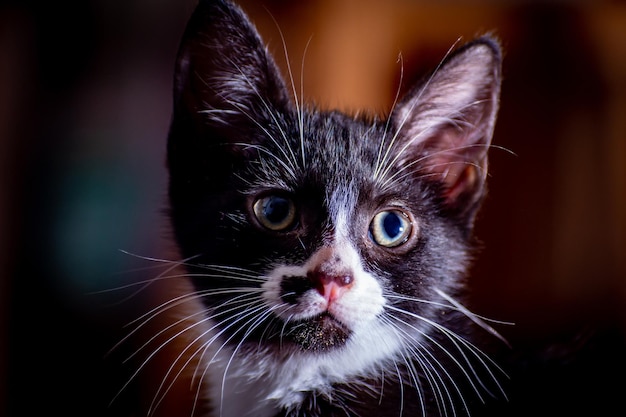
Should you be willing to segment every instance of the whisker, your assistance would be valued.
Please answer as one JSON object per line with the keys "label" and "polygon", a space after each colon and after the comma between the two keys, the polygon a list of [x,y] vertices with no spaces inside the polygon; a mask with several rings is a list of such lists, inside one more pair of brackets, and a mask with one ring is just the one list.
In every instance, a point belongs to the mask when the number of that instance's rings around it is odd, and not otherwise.
{"label": "whisker", "polygon": [[254,149],[273,158],[275,160],[284,168],[291,177],[295,179],[296,177],[294,170],[281,158],[276,155],[270,151],[267,147],[260,145],[249,143],[241,142],[238,142],[230,144],[234,146],[239,146],[243,147],[247,149]]}
{"label": "whisker", "polygon": [[150,322],[163,313],[176,307],[192,300],[213,295],[221,295],[231,293],[243,293],[244,296],[251,291],[259,292],[263,290],[256,288],[238,287],[233,289],[215,289],[199,291],[187,294],[184,294],[168,300],[128,323],[123,327],[129,327],[135,325],[137,326],[112,347],[107,354],[107,355],[116,350],[123,344]]}
{"label": "whisker", "polygon": [[[412,167],[422,163],[427,159],[453,152],[457,152],[474,148],[482,148],[502,150],[512,155],[517,156],[514,152],[504,147],[490,144],[469,144],[461,146],[455,147],[434,152],[402,165],[390,176],[386,178],[387,172],[384,173],[385,180],[380,183],[383,188],[387,188],[403,180],[407,177],[413,175],[415,172],[433,170],[431,169],[448,164],[464,164],[476,167],[479,171],[483,171],[484,167],[468,161],[454,161],[443,164],[434,164],[421,167],[411,171],[407,171]],[[441,175],[438,173],[429,173],[421,175],[421,178]]]}
{"label": "whisker", "polygon": [[[138,375],[145,366],[164,348],[183,334],[202,324],[212,318],[217,316],[206,317],[200,320],[194,320],[192,325],[188,326],[169,337],[151,352],[141,363],[114,397],[111,402],[112,404]],[[180,324],[193,319],[199,315],[204,314],[204,310],[187,316],[165,327],[155,334],[123,361],[125,364],[137,355],[159,337]],[[187,294],[181,297],[186,301],[196,298],[204,297],[208,294],[215,294],[220,291],[206,291]],[[113,349],[117,349],[121,344],[127,340],[149,321],[155,317],[151,316],[143,322],[128,335],[115,345]],[[233,304],[235,300],[244,296],[251,297],[249,288],[242,295],[226,301],[223,305]],[[171,371],[178,361],[178,357],[172,364],[165,376],[164,380],[168,378],[171,373]],[[197,337],[190,345],[190,346],[197,342],[205,333]],[[187,349],[185,349],[179,354],[179,358],[186,353]],[[227,314],[232,311],[228,310],[217,315]],[[166,309],[164,309],[157,314],[160,314]],[[159,393],[158,389],[155,397]],[[168,305],[167,309],[172,307]],[[179,373],[182,372],[183,367]]]}
{"label": "whisker", "polygon": [[[158,352],[175,338],[170,338],[165,342],[163,343],[143,360],[141,364],[138,366],[125,383],[113,398],[110,403],[111,404],[116,401],[116,400],[127,387],[136,379],[139,374],[151,360],[155,357]],[[205,319],[194,323],[191,327],[198,325],[200,325],[202,321],[209,320]],[[185,328],[176,335],[177,336],[189,330],[189,328]],[[135,352],[127,359],[123,362],[126,362],[138,352]],[[192,318],[195,314],[191,316],[188,318]],[[140,348],[141,351],[145,345]],[[148,413],[149,415],[152,413]]]}
{"label": "whisker", "polygon": [[[428,304],[462,312],[464,312],[455,305],[449,304],[445,304],[440,302],[429,300],[422,299],[404,295],[394,294],[385,294],[386,298],[403,300],[404,301],[408,301],[421,303]],[[510,322],[493,319],[479,315],[470,311],[470,310],[464,307],[463,308],[466,312],[484,321],[491,322],[496,324],[509,325],[514,325],[514,323]]]}
{"label": "whisker", "polygon": [[118,249],[121,253],[143,260],[159,263],[170,263],[183,264],[193,259],[198,258],[201,254],[194,255],[187,258],[181,260],[177,259],[168,259],[152,257],[141,255],[122,249]]}
{"label": "whisker", "polygon": [[[268,112],[282,134],[286,147],[294,158],[289,158],[285,150],[276,140],[266,127],[250,114],[250,110],[248,106],[238,102],[219,92],[216,92],[225,102],[233,106],[238,111],[209,109],[200,111],[197,113],[214,115],[220,113],[233,114],[243,114],[259,128],[265,133],[265,134],[279,149],[288,162],[287,163],[275,155],[265,147],[258,145],[245,143],[233,144],[255,149],[271,156],[279,162],[286,170],[291,177],[295,179],[295,171],[297,171],[295,157],[287,139],[286,135],[274,112],[269,105],[257,90],[253,83],[249,79],[245,73],[240,69],[236,63],[230,62],[240,73],[244,80],[255,93]],[[228,83],[233,81],[226,77],[223,82]]]}
{"label": "whisker", "polygon": [[[203,349],[203,345],[192,353],[185,362],[180,364],[177,372],[173,374],[174,369],[185,356],[186,353],[199,341],[203,339],[206,335],[211,333],[218,325],[214,325],[197,336],[182,349],[174,359],[165,373],[160,383],[155,392],[152,400],[148,409],[149,410],[148,415],[150,415],[157,410],[159,406],[165,398],[180,376],[187,367],[194,359],[199,351]],[[177,337],[190,330],[195,326],[191,326],[178,333],[176,336]],[[209,322],[210,318],[206,317],[197,324]],[[165,386],[169,378],[170,380],[169,385]],[[160,349],[165,345],[161,345],[158,349]],[[167,342],[170,342],[175,339],[172,339]],[[191,383],[193,386],[193,378]]]}
{"label": "whisker", "polygon": [[[241,307],[235,307],[222,311],[218,314],[213,314],[208,316],[205,321],[213,320],[220,316],[226,316],[225,319],[212,325],[210,328],[199,335],[182,350],[170,366],[163,379],[162,382],[154,396],[151,405],[151,409],[156,409],[163,400],[181,374],[197,356],[197,363],[196,368],[189,383],[193,386],[195,380],[201,381],[198,384],[198,391],[201,387],[201,382],[204,378],[206,369],[202,373],[201,377],[198,379],[198,368],[202,364],[203,358],[208,348],[223,334],[231,327],[235,325],[239,321],[238,316],[231,316],[232,311],[241,310]],[[191,348],[199,341],[205,338],[206,335],[211,333],[217,328],[221,328],[219,332],[215,334],[192,353],[186,361],[180,365],[178,372],[174,375],[172,375],[175,366],[187,352]],[[165,388],[165,383],[168,378],[172,378],[170,384]],[[232,304],[232,300],[228,300],[220,306]],[[209,363],[210,365],[219,352],[219,349]],[[237,319],[226,326],[226,323],[233,320],[233,318]],[[255,301],[253,296],[250,301]],[[248,302],[248,306],[253,304]],[[202,352],[199,357],[197,355]],[[196,403],[198,398],[196,396]],[[224,346],[223,344],[220,351]],[[243,300],[241,302],[247,301]]]}
{"label": "whisker", "polygon": [[[422,364],[422,368],[426,372],[430,374],[431,387],[435,388],[439,395],[437,398],[441,399],[443,409],[447,408],[443,404],[443,393],[440,391],[442,386],[452,406],[453,415],[457,415],[453,404],[451,394],[438,371],[433,375],[430,373],[435,371],[434,363],[443,372],[452,385],[463,405],[467,410],[467,405],[463,397],[462,392],[455,380],[446,368],[422,343],[417,340],[405,330],[401,330],[405,336],[405,340],[411,344],[409,345],[417,344],[416,356],[426,361],[427,364]],[[453,354],[431,336],[407,322],[395,316],[391,315],[390,317],[417,332],[423,337],[442,351],[447,356],[451,359],[463,374],[481,400],[483,399],[478,389],[474,384],[473,380],[466,371],[464,367]],[[431,358],[433,362],[431,362],[425,355]],[[441,385],[437,384],[436,380],[440,381]],[[422,352],[425,354],[417,354],[417,352]]]}
{"label": "whisker", "polygon": [[[252,293],[250,288],[226,290],[217,290],[213,291],[197,292],[191,295],[188,299],[189,301],[193,298],[203,298],[209,295],[213,296],[218,295],[242,293],[240,295],[229,299],[215,308],[221,308],[242,302],[241,300],[249,297],[256,296],[256,294]],[[162,334],[193,317],[198,316],[206,315],[206,311],[202,310],[191,315],[181,319],[169,325],[158,332],[149,339],[123,362],[127,362],[135,356],[155,339]],[[211,315],[210,318],[214,318],[221,315],[227,314],[237,309],[239,307],[233,307],[228,310],[222,311],[216,315]],[[198,326],[201,323],[195,323],[187,329]],[[177,334],[171,338],[174,339],[181,334]],[[170,341],[169,339],[166,343]]]}
{"label": "whisker", "polygon": [[413,111],[415,107],[420,101],[422,96],[429,86],[443,65],[446,59],[452,52],[456,46],[460,41],[460,37],[448,50],[433,72],[423,86],[417,96],[413,101],[410,108],[404,115],[392,138],[382,159],[382,166],[385,167],[381,177],[384,177],[397,158],[395,158],[390,162],[387,161],[390,153],[400,133]]}
{"label": "whisker", "polygon": [[[220,416],[222,412],[222,405],[224,401],[224,393],[228,371],[235,357],[250,334],[259,327],[258,326],[272,314],[273,310],[272,308],[263,311],[259,316],[248,321],[241,327],[248,327],[248,329],[242,337],[240,341],[234,349],[223,371],[220,406]],[[264,306],[263,305],[252,312],[254,313],[263,310]],[[225,342],[227,344],[234,335]]]}
{"label": "whisker", "polygon": [[[256,304],[258,305],[252,309],[251,308],[255,304],[250,304],[246,309],[235,317],[230,317],[231,322],[226,325],[227,319],[220,324],[221,330],[204,348],[197,365],[200,364],[209,346],[220,336],[232,327],[242,322],[246,318],[252,315],[256,315],[257,311],[261,311],[266,307],[261,299]],[[245,323],[237,328],[233,334],[224,341],[223,341],[221,345],[213,354],[212,358],[207,362],[208,364],[199,376],[200,381],[204,380],[206,373],[211,365],[216,359],[219,354],[227,345],[232,339],[236,337],[244,327],[256,318],[254,317]],[[222,382],[220,406],[220,415],[222,415],[222,407],[224,395],[224,385],[225,383],[227,370],[232,360],[232,354],[231,358],[227,364],[227,368],[224,371]],[[198,379],[198,367],[195,368],[192,380]],[[196,395],[199,396],[199,389]]]}
{"label": "whisker", "polygon": [[[503,342],[507,347],[512,348],[509,342],[498,332],[491,326],[486,323],[485,319],[475,314],[461,304],[446,293],[438,288],[433,289],[443,298],[450,302],[456,309],[462,313],[479,326]],[[502,324],[506,324],[513,325],[513,323],[499,322],[497,323]]]}
{"label": "whisker", "polygon": [[[149,280],[138,281],[115,287],[92,292],[90,294],[94,295],[103,294],[119,291],[121,291],[138,286],[140,287],[138,289],[118,302],[120,304],[125,302],[133,298],[138,294],[146,289],[154,282],[164,279],[166,274],[188,261],[197,257],[196,255],[180,261],[175,261],[163,259],[147,257],[135,254],[120,249],[122,253],[153,262],[165,263],[167,268],[154,278]],[[155,265],[150,267],[146,267],[142,270],[163,267],[163,265]],[[139,269],[135,269],[129,272],[135,272]]]}
{"label": "whisker", "polygon": [[304,76],[305,60],[310,44],[312,40],[312,34],[308,39],[303,52],[302,60],[301,64],[300,85],[300,98],[301,102],[300,107],[301,109],[299,113],[300,115],[299,119],[300,121],[300,134],[301,154],[303,163],[303,167],[306,167],[305,161],[306,161],[305,151],[304,132],[304,122],[303,120],[304,114],[303,110],[304,106]]}
{"label": "whisker", "polygon": [[[156,390],[149,408],[150,414],[158,408],[178,379],[182,373],[195,358],[199,352],[204,350],[208,344],[212,343],[210,340],[207,344],[203,344],[192,353],[191,353],[186,361],[180,365],[177,372],[173,374],[174,369],[179,362],[185,355],[197,342],[202,340],[207,335],[211,333],[219,325],[215,324],[213,326],[199,334],[195,339],[188,343],[186,347],[180,351],[178,355],[173,361],[163,377],[159,386]],[[194,378],[193,377],[189,383],[193,386],[194,382]],[[166,388],[165,384],[169,377],[170,381]],[[204,321],[210,321],[209,316]],[[211,340],[215,340],[214,336]],[[199,359],[197,363],[201,363]]]}
{"label": "whisker", "polygon": [[[277,335],[281,335],[280,331],[276,332],[276,327],[272,327],[277,322],[281,321],[276,314],[268,315],[269,320],[268,320],[262,333],[260,334],[258,344],[258,350],[261,350],[263,341]],[[283,314],[294,307],[285,303],[283,303],[272,307],[271,311],[275,312],[278,311],[278,314]],[[274,330],[274,333],[267,335],[270,330]],[[282,346],[282,339],[281,341],[281,348]]]}
{"label": "whisker", "polygon": [[[378,179],[383,162],[381,160],[383,150],[388,131],[392,118],[389,116],[386,121],[380,145],[378,150],[376,164],[375,162],[374,179],[376,180]],[[390,110],[389,115],[393,114],[400,97],[401,88],[404,77],[404,62],[401,52],[398,56],[398,60],[400,63],[400,75],[398,85],[392,105]],[[385,154],[385,159],[390,149],[389,148]]]}
{"label": "whisker", "polygon": [[[418,319],[438,330],[450,340],[468,365],[473,374],[476,376],[475,370],[460,345],[466,348],[472,355],[483,367],[498,388],[502,395],[507,397],[498,379],[492,371],[491,367],[495,368],[506,377],[505,371],[487,355],[474,345],[461,336],[442,325],[427,318],[411,312],[391,306],[385,306],[391,310]],[[475,379],[482,385],[480,378],[472,379],[457,358],[453,355],[444,347],[430,336],[411,324],[392,315],[391,316],[419,333],[440,348],[455,364],[464,375],[482,402],[482,397],[474,382]]]}
{"label": "whisker", "polygon": [[[274,16],[270,14],[271,17],[278,31],[282,43],[285,62],[287,67],[288,75],[294,99],[294,103],[299,125],[300,141],[301,151],[302,167],[306,168],[305,148],[304,137],[304,120],[303,97],[299,98],[297,92],[294,78],[289,57],[288,50],[285,38],[280,26]],[[308,49],[308,42],[307,47]]]}
{"label": "whisker", "polygon": [[174,276],[176,277],[186,277],[193,278],[191,277],[200,278],[218,278],[231,280],[235,281],[252,282],[257,283],[261,283],[265,282],[265,280],[256,276],[238,276],[218,274],[206,274],[199,273],[195,274],[182,274]]}
{"label": "whisker", "polygon": [[[419,133],[415,135],[403,145],[393,158],[387,163],[381,174],[381,178],[385,178],[389,172],[400,158],[404,156],[406,150],[413,146],[414,142],[426,135],[429,134],[442,124],[442,122],[451,122],[447,117],[441,117],[436,119],[429,125],[422,129]],[[385,160],[399,133],[399,129],[392,141],[386,154]],[[418,159],[419,161],[434,155],[430,154]],[[438,152],[442,153],[446,153],[450,150],[446,149]]]}
{"label": "whisker", "polygon": [[[266,110],[270,115],[275,124],[279,130],[286,146],[289,151],[291,159],[269,133],[265,132],[269,135],[267,136],[280,148],[287,160],[292,161],[291,165],[294,170],[296,169],[296,158],[290,145],[285,131],[284,130],[275,113],[269,104],[265,97],[263,97],[250,80],[243,70],[236,65],[236,63],[232,62],[233,65],[239,70],[241,75],[243,76],[247,83],[253,90],[258,99],[260,100]],[[260,127],[263,128],[259,123],[255,123]]]}
{"label": "whisker", "polygon": [[[436,403],[441,415],[447,415],[447,409],[444,399],[444,391],[449,402],[453,406],[452,397],[443,378],[436,369],[439,368],[452,383],[458,396],[462,396],[461,392],[454,380],[443,365],[425,345],[408,332],[388,319],[386,320],[397,334],[400,332],[398,336],[404,340],[404,349],[409,350],[409,355],[403,355],[417,361],[423,371],[429,385],[435,394]],[[425,415],[425,399],[421,390],[418,391],[419,395],[422,401],[422,405],[423,415]],[[430,337],[424,332],[409,325],[427,340],[432,341]],[[414,380],[417,386],[421,386],[416,370],[413,370],[414,374]],[[394,316],[390,317],[405,325],[409,324],[404,321]],[[407,359],[407,367],[414,368],[410,359]]]}

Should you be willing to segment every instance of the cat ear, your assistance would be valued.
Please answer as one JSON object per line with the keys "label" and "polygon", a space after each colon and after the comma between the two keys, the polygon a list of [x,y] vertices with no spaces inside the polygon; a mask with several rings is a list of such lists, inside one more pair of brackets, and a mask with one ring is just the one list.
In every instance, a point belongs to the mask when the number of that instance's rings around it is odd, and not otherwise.
{"label": "cat ear", "polygon": [[271,56],[266,50],[258,33],[243,11],[237,6],[227,1],[202,0],[191,17],[183,37],[177,61],[175,87],[175,105],[198,115],[210,123],[223,124],[241,122],[245,124],[254,122],[254,112],[267,112],[267,106],[283,106],[289,101],[284,82]]}
{"label": "cat ear", "polygon": [[241,9],[227,0],[201,0],[190,19],[183,36],[176,63],[174,93],[174,109],[168,142],[168,158],[170,170],[176,172],[177,164],[188,165],[201,155],[221,153],[218,148],[226,149],[228,143],[241,142],[251,142],[262,126],[290,105],[289,97],[283,80],[272,58],[265,48],[257,31]]}
{"label": "cat ear", "polygon": [[469,215],[470,222],[484,193],[487,170],[487,154],[495,124],[500,88],[501,55],[498,43],[490,37],[482,37],[464,46],[447,57],[425,83],[411,91],[395,109],[391,117],[397,131],[397,147],[402,150],[398,156],[399,169],[419,170],[419,175],[440,185],[443,201],[446,206],[462,215]]}

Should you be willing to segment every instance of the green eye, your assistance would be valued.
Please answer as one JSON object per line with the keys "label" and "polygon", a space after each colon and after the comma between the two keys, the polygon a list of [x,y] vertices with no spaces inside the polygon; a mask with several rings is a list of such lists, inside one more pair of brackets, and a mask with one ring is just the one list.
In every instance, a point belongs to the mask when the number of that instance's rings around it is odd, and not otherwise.
{"label": "green eye", "polygon": [[284,231],[289,229],[294,225],[296,218],[296,211],[294,202],[290,199],[285,197],[274,195],[270,195],[256,200],[253,206],[254,214],[263,227],[273,231]]}
{"label": "green eye", "polygon": [[370,235],[372,240],[377,244],[384,247],[391,248],[399,246],[406,242],[409,238],[413,227],[409,215],[402,211],[397,209],[382,210],[374,216],[370,225]]}

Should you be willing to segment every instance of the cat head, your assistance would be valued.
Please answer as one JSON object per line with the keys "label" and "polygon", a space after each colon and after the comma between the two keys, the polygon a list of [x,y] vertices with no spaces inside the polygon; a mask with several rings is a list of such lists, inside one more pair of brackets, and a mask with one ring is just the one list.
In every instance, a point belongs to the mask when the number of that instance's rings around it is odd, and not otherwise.
{"label": "cat head", "polygon": [[170,214],[176,241],[184,258],[193,259],[186,268],[210,316],[230,343],[258,347],[275,346],[287,352],[358,352],[365,344],[383,340],[385,347],[371,354],[385,356],[398,349],[397,341],[409,334],[430,332],[443,295],[456,290],[466,270],[474,217],[484,195],[488,152],[497,112],[500,81],[500,51],[497,42],[488,37],[479,38],[449,54],[429,77],[409,91],[394,107],[386,120],[351,117],[338,112],[310,109],[295,99],[253,26],[239,8],[225,1],[201,1],[186,29],[177,59],[173,116],[168,142]]}

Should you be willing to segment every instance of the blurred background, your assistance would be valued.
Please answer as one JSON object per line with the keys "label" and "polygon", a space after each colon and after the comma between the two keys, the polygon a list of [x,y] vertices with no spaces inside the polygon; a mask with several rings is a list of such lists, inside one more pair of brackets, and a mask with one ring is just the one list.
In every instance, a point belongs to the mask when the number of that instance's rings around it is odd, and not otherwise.
{"label": "blurred background", "polygon": [[[473,309],[482,315],[516,323],[498,327],[521,356],[512,370],[509,405],[492,415],[608,415],[625,391],[626,279],[626,3],[619,1],[504,1],[330,0],[310,1],[248,0],[239,2],[253,19],[286,75],[281,29],[297,83],[302,72],[305,98],[327,108],[387,113],[398,88],[403,91],[437,64],[454,43],[491,31],[501,39],[505,52],[501,110],[493,144],[508,150],[492,149],[489,193],[476,227],[483,247],[470,276]],[[171,107],[172,73],[177,46],[195,0],[65,0],[53,1],[3,1],[0,10],[0,291],[0,414],[10,416],[51,415],[138,415],[132,386],[113,406],[108,404],[129,376],[107,352],[124,334],[124,325],[141,313],[140,301],[123,301],[124,291],[101,293],[139,279],[133,271],[141,261],[123,252],[163,258],[167,245],[164,210],[166,189],[165,146]]]}

